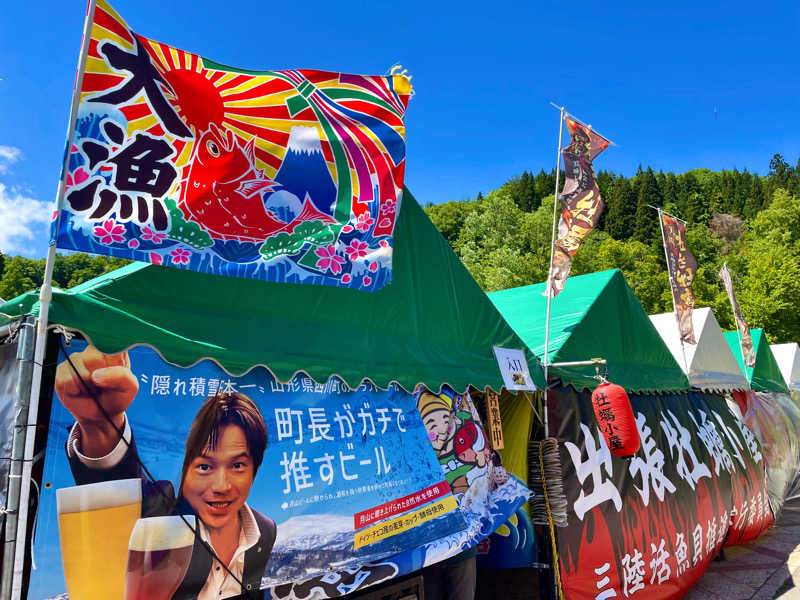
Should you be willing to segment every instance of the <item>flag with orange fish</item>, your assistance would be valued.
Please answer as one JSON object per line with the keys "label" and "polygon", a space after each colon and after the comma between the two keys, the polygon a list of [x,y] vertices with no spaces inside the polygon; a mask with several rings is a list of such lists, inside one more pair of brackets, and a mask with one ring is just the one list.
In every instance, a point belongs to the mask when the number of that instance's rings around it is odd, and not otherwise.
{"label": "flag with orange fish", "polygon": [[135,34],[105,0],[90,3],[85,63],[76,80],[79,101],[58,210],[54,215],[53,236],[58,247],[213,273],[281,282],[320,284],[375,291],[392,279],[392,235],[402,196],[405,161],[404,115],[411,93],[410,78],[396,69],[387,76],[364,76],[314,70],[250,71],[230,67]]}

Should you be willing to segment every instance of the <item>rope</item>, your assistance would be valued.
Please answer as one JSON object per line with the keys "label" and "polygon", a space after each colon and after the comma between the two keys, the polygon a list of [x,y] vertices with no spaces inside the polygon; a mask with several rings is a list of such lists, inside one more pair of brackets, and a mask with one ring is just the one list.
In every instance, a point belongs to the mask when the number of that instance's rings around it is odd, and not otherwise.
{"label": "rope", "polygon": [[539,459],[542,483],[546,509],[548,518],[553,559],[553,566],[557,593],[559,600],[564,600],[560,576],[559,559],[555,537],[554,523],[552,518],[547,490],[547,486],[544,466],[543,461],[543,442],[539,446]]}

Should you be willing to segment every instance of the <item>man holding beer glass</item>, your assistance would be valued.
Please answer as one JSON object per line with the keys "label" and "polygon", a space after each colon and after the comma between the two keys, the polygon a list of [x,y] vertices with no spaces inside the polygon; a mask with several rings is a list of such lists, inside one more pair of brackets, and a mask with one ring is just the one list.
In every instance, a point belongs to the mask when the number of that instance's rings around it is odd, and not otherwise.
{"label": "man holding beer glass", "polygon": [[[187,438],[179,492],[176,498],[172,484],[167,481],[148,482],[140,465],[132,432],[125,413],[138,392],[138,382],[131,370],[127,352],[107,356],[91,346],[69,356],[80,378],[66,360],[57,367],[55,386],[60,401],[76,420],[67,443],[67,453],[76,485],[136,478],[142,480],[142,518],[175,514],[194,514],[198,520],[190,564],[173,598],[177,600],[196,598],[203,600],[219,599],[258,589],[276,536],[275,522],[249,507],[246,501],[266,448],[267,434],[262,415],[252,400],[240,393],[221,393],[207,398],[196,415]],[[106,414],[100,409],[83,384],[89,387]],[[216,557],[212,556],[205,544],[210,545]]]}

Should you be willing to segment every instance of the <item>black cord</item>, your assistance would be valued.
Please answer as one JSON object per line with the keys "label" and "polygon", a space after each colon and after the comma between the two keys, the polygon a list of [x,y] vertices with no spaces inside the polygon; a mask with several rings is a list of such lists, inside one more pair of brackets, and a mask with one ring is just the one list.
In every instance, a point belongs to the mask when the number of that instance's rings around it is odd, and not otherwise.
{"label": "black cord", "polygon": [[[97,407],[105,418],[119,435],[121,440],[130,448],[131,445],[129,441],[125,439],[123,432],[113,421],[110,416],[80,374],[72,362],[64,346],[62,338],[59,337],[60,350],[64,353],[66,359],[70,366],[89,395],[94,401]],[[215,559],[240,586],[243,593],[245,589],[244,583],[239,579],[219,557],[208,542],[201,539],[202,545],[212,557],[212,566]],[[165,499],[169,502],[173,501],[160,486],[156,485],[156,479],[150,472],[137,453],[135,456],[138,463],[144,473],[161,495]],[[197,538],[197,531],[182,514],[179,517],[193,533]]]}

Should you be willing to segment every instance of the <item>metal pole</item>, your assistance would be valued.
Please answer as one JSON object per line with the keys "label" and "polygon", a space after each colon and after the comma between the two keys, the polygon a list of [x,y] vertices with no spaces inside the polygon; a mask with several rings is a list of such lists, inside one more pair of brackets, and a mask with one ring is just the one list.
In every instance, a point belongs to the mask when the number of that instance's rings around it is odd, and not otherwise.
{"label": "metal pole", "polygon": [[32,375],[35,335],[32,318],[28,318],[23,325],[17,349],[17,380],[14,411],[15,419],[9,475],[5,530],[6,539],[5,541],[0,589],[0,598],[9,598],[11,591],[15,551],[16,536],[24,451]]}
{"label": "metal pole", "polygon": [[680,327],[680,319],[678,314],[675,293],[672,283],[673,276],[670,269],[669,255],[667,249],[662,216],[663,211],[659,208],[648,205],[658,211],[658,217],[662,239],[662,244],[664,249],[669,281],[669,285],[673,302],[673,309],[678,329],[678,335],[681,346],[683,361],[685,366],[687,378],[689,377],[689,367],[685,352],[685,348]]}
{"label": "metal pole", "polygon": [[567,367],[568,366],[585,366],[601,364],[607,364],[607,360],[600,358],[593,359],[582,361],[572,361],[553,363],[549,366]]}
{"label": "metal pole", "polygon": [[565,110],[563,106],[560,109],[559,133],[558,140],[557,157],[556,178],[554,200],[554,214],[551,241],[551,250],[546,291],[547,295],[546,322],[544,356],[544,366],[545,388],[543,392],[543,419],[545,438],[549,437],[549,428],[547,412],[548,400],[548,376],[550,320],[552,296],[552,274],[553,256],[555,247],[559,200],[560,165],[562,145],[563,125]]}
{"label": "metal pole", "polygon": [[40,308],[37,323],[34,361],[30,392],[30,398],[21,483],[12,587],[10,600],[19,600],[22,595],[27,529],[28,508],[33,454],[42,374],[42,367],[45,355],[50,301],[52,297],[52,277],[56,251],[56,241],[59,228],[71,147],[80,100],[80,94],[88,52],[96,0],[89,0],[84,25],[82,42],[71,103],[71,108],[60,179],[57,192],[57,216],[55,232],[50,242],[43,281],[40,292]]}

